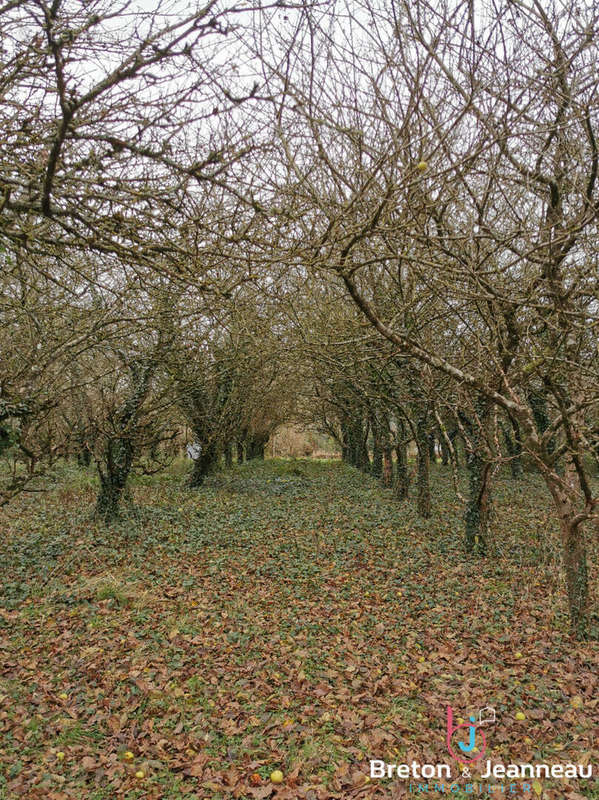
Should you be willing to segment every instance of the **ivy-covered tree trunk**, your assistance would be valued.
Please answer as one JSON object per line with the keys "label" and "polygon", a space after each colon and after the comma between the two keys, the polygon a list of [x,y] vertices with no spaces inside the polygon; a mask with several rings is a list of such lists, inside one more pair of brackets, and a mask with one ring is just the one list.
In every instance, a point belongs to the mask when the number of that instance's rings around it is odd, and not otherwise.
{"label": "ivy-covered tree trunk", "polygon": [[569,611],[572,631],[577,638],[581,640],[587,638],[588,629],[589,593],[587,559],[585,538],[582,526],[573,521],[576,516],[567,511],[560,521],[563,548]]}
{"label": "ivy-covered tree trunk", "polygon": [[225,443],[224,449],[225,465],[227,469],[232,468],[233,462],[233,449],[231,441]]}
{"label": "ivy-covered tree trunk", "polygon": [[[592,507],[587,485],[585,494],[587,502],[582,508],[580,503],[581,487],[580,473],[575,464],[575,458],[580,459],[580,452],[566,455],[564,468],[558,469],[555,462],[554,443],[543,444],[539,435],[539,422],[529,398],[534,421],[528,419],[526,413],[522,412],[519,419],[526,440],[527,450],[535,455],[537,463],[552,497],[559,520],[562,543],[563,564],[565,573],[571,631],[577,639],[583,640],[588,637],[590,620],[589,615],[589,584],[584,523],[592,512]],[[571,441],[575,446],[579,441],[575,426],[575,416],[570,429]]]}
{"label": "ivy-covered tree trunk", "polygon": [[432,464],[436,463],[436,438],[434,432],[433,432],[428,435],[429,449],[429,459]]}
{"label": "ivy-covered tree trunk", "polygon": [[154,367],[152,362],[142,364],[133,362],[129,366],[131,377],[130,393],[114,417],[113,429],[107,440],[102,458],[96,460],[100,482],[100,488],[96,502],[96,512],[109,524],[118,516],[120,503],[125,494],[134,456],[134,439],[141,409],[148,390]]}
{"label": "ivy-covered tree trunk", "polygon": [[355,434],[355,424],[348,423],[346,427],[344,438],[345,444],[346,460],[349,465],[356,467],[357,465],[357,444]]}
{"label": "ivy-covered tree trunk", "polygon": [[475,453],[470,453],[467,459],[469,474],[469,489],[465,517],[465,543],[466,551],[470,553],[475,551],[480,555],[486,555],[488,546],[491,505],[490,464]]}
{"label": "ivy-covered tree trunk", "polygon": [[361,416],[356,416],[348,426],[347,432],[349,456],[350,463],[357,468],[367,472],[370,470],[370,461],[367,448],[368,426],[364,426]]}
{"label": "ivy-covered tree trunk", "polygon": [[[547,408],[547,392],[543,389],[534,389],[529,391],[528,396],[528,400],[533,416],[536,428],[539,434],[543,434],[548,428],[550,424],[549,414]],[[547,452],[550,456],[555,450],[555,441],[552,437],[547,446]]]}
{"label": "ivy-covered tree trunk", "polygon": [[246,456],[248,460],[257,459],[264,460],[265,454],[265,447],[268,440],[268,436],[262,435],[254,435],[249,438],[246,447]]}
{"label": "ivy-covered tree trunk", "polygon": [[381,478],[383,474],[383,448],[381,432],[379,424],[371,420],[371,426],[373,442],[373,457],[370,471],[373,476]]}
{"label": "ivy-covered tree trunk", "polygon": [[243,442],[239,441],[236,443],[237,459],[237,463],[243,463],[245,459],[245,453],[244,446]]}
{"label": "ivy-covered tree trunk", "polygon": [[6,426],[0,426],[0,455],[6,450],[7,450],[13,445],[14,441],[11,430]]}
{"label": "ivy-covered tree trunk", "polygon": [[121,500],[125,493],[133,459],[133,447],[130,439],[124,438],[109,440],[105,453],[105,460],[103,465],[98,464],[98,472],[100,480],[100,488],[96,502],[96,513],[102,517],[107,524],[111,523],[118,516]]}
{"label": "ivy-covered tree trunk", "polygon": [[430,473],[430,453],[426,414],[421,413],[417,419],[416,428],[417,464],[417,510],[420,516],[427,518],[431,516]]}
{"label": "ivy-covered tree trunk", "polygon": [[218,464],[218,460],[219,454],[218,449],[215,443],[210,443],[206,444],[202,444],[202,448],[199,457],[193,461],[193,467],[188,480],[188,486],[191,488],[198,488],[203,484],[206,477],[215,469]]}
{"label": "ivy-covered tree trunk", "polygon": [[409,480],[407,454],[407,442],[402,442],[396,446],[395,450],[396,454],[396,460],[395,495],[398,499],[403,500],[407,499],[409,495]]}
{"label": "ivy-covered tree trunk", "polygon": [[391,488],[393,484],[393,477],[392,454],[391,446],[387,443],[383,447],[383,457],[382,480],[382,484],[384,488]]}
{"label": "ivy-covered tree trunk", "polygon": [[576,470],[571,458],[566,458],[565,468],[561,474],[555,469],[555,465],[542,464],[541,469],[547,486],[551,494],[560,522],[564,571],[565,572],[571,632],[579,640],[587,639],[589,631],[589,609],[590,605],[586,542],[584,528],[584,522],[590,512],[588,508],[581,512],[578,503],[579,494],[576,485]]}
{"label": "ivy-covered tree trunk", "polygon": [[361,435],[359,443],[358,463],[358,467],[363,471],[370,474],[373,471],[368,448],[369,426],[368,421],[364,425],[360,422],[360,431]]}
{"label": "ivy-covered tree trunk", "polygon": [[518,479],[522,476],[523,472],[521,455],[522,449],[519,427],[515,420],[510,420],[512,429],[512,432],[506,423],[502,423],[501,427],[506,449],[509,459],[510,470],[512,478]]}
{"label": "ivy-covered tree trunk", "polygon": [[343,419],[340,424],[341,434],[340,440],[341,446],[341,456],[343,463],[351,464],[351,433],[349,424]]}
{"label": "ivy-covered tree trunk", "polygon": [[77,462],[80,467],[87,467],[91,464],[92,456],[92,452],[87,441],[87,438],[83,432],[76,435],[76,439],[77,449],[76,454]]}
{"label": "ivy-covered tree trunk", "polygon": [[489,413],[489,403],[482,397],[476,405],[477,419],[471,421],[464,414],[462,417],[470,437],[469,450],[467,456],[467,465],[469,472],[469,488],[465,516],[465,548],[468,553],[476,552],[482,556],[487,555],[490,531],[490,522],[492,506],[491,489],[491,465],[485,456],[486,450],[486,444],[484,432],[488,423]]}

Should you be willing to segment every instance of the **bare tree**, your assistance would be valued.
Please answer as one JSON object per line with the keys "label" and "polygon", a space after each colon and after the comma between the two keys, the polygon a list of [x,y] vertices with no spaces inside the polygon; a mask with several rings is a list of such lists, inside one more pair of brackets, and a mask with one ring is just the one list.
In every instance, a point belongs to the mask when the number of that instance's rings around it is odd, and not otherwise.
{"label": "bare tree", "polygon": [[[337,274],[366,318],[401,353],[456,380],[484,428],[490,406],[498,406],[519,425],[522,447],[537,465],[549,489],[561,527],[572,629],[582,637],[587,631],[589,606],[584,523],[598,513],[583,457],[590,444],[589,416],[599,401],[594,331],[597,325],[597,128],[598,122],[596,8],[504,2],[475,16],[472,3],[360,4],[359,12],[339,6],[336,15],[322,9],[297,22],[298,53],[277,69],[283,85],[275,124],[287,177],[278,190],[288,197],[286,240],[294,243],[291,257]],[[442,316],[421,314],[406,322],[413,305],[403,299],[401,285],[408,279],[442,308]],[[539,431],[529,396],[539,386],[547,399],[548,426]],[[383,276],[394,293],[383,298],[377,289]]]}

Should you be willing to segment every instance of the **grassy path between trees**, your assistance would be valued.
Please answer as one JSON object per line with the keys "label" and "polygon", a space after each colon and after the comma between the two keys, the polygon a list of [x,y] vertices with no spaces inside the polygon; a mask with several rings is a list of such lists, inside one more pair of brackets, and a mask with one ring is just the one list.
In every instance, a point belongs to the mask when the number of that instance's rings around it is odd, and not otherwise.
{"label": "grassy path between trees", "polygon": [[[369,478],[340,464],[274,461],[247,465],[213,476],[199,492],[183,489],[179,472],[138,480],[134,488],[135,509],[110,530],[90,518],[94,488],[87,474],[65,470],[51,492],[21,500],[0,513],[2,580],[0,603],[0,799],[99,800],[118,798],[332,798],[408,796],[408,781],[367,780],[369,758],[391,762],[452,763],[445,746],[445,709],[449,703],[461,718],[489,704],[497,708],[498,722],[487,729],[488,757],[502,762],[593,763],[599,773],[599,646],[596,641],[580,646],[571,641],[558,565],[559,551],[546,493],[535,476],[501,481],[496,490],[496,553],[485,561],[466,559],[461,550],[462,509],[441,466],[434,470],[433,517],[425,522]],[[596,780],[567,783],[537,782],[530,796],[557,799],[599,798]],[[593,592],[597,598],[597,546],[591,552]],[[268,779],[274,769],[281,769],[284,781],[277,786]]]}

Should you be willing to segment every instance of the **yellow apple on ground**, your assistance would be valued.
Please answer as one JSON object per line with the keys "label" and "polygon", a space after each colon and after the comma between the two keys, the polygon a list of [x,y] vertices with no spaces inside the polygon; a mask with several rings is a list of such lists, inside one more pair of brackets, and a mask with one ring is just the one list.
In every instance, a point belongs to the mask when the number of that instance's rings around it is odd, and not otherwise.
{"label": "yellow apple on ground", "polygon": [[270,778],[271,782],[275,784],[279,784],[283,782],[284,777],[282,772],[279,770],[275,770],[271,773]]}

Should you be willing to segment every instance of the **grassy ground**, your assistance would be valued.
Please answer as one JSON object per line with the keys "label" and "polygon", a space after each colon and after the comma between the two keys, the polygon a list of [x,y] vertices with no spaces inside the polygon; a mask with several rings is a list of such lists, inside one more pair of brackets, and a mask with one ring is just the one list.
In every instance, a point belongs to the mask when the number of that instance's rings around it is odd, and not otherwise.
{"label": "grassy ground", "polygon": [[[445,747],[445,709],[449,703],[462,718],[488,704],[497,708],[498,722],[487,728],[488,757],[498,762],[591,763],[599,775],[599,645],[577,645],[569,638],[555,532],[545,492],[534,475],[500,482],[496,492],[495,553],[484,562],[466,558],[461,551],[462,509],[441,466],[434,471],[434,516],[425,522],[370,479],[338,463],[268,462],[215,475],[201,491],[184,490],[178,472],[139,480],[134,487],[135,510],[110,530],[90,518],[94,489],[92,475],[65,470],[52,491],[16,502],[1,513],[3,584],[0,599],[0,799],[105,800],[116,798],[332,798],[409,796],[409,781],[368,781],[368,761],[450,763],[459,774]],[[525,796],[560,799],[599,798],[596,780],[556,783],[540,780]],[[597,587],[597,548],[591,551],[593,587]],[[268,780],[274,768],[285,774],[280,787]],[[454,798],[467,798],[463,778]]]}

